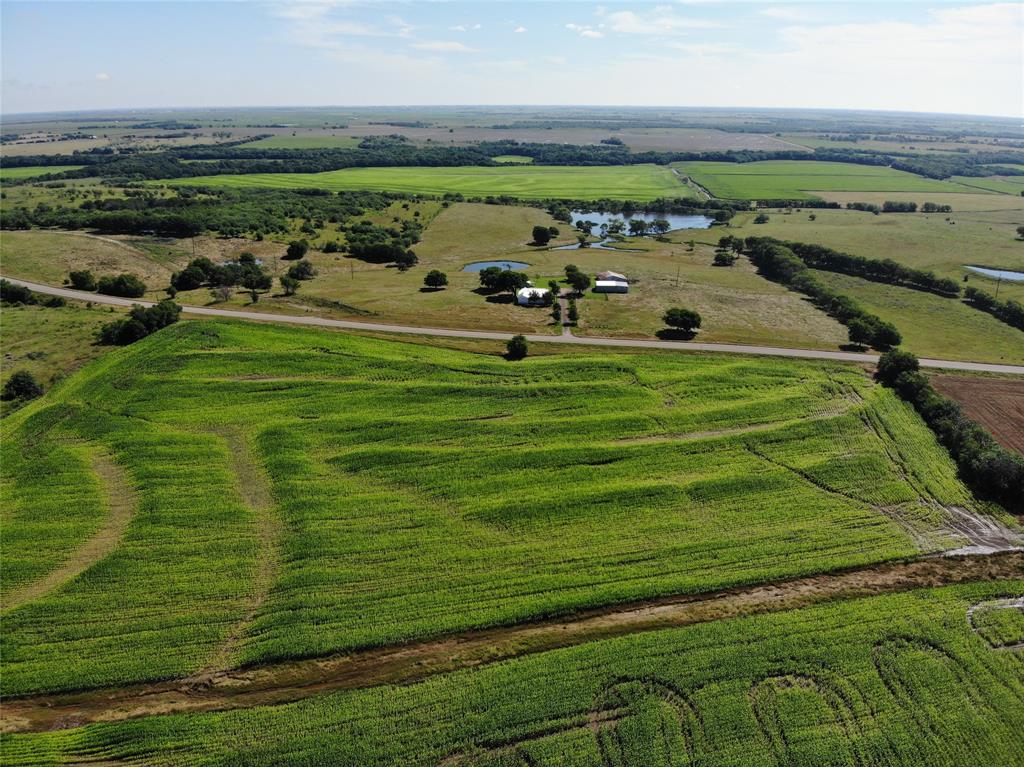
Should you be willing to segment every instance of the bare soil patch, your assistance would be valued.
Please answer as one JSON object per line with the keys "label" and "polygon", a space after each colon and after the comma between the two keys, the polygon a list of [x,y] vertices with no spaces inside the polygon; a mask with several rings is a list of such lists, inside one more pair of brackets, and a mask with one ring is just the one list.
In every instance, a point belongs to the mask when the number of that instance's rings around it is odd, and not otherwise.
{"label": "bare soil patch", "polygon": [[1004,447],[1024,453],[1024,380],[947,375],[934,375],[931,380],[934,387],[940,392],[961,404],[968,416],[982,424]]}

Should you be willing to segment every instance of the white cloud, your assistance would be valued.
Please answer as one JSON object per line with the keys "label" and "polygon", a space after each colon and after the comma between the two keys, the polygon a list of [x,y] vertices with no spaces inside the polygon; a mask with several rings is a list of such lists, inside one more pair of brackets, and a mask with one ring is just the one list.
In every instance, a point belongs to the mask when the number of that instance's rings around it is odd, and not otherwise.
{"label": "white cloud", "polygon": [[710,43],[672,43],[669,47],[687,54],[697,56],[718,56],[740,52],[742,50],[734,45],[722,43]]}
{"label": "white cloud", "polygon": [[586,38],[595,39],[604,37],[604,33],[594,28],[590,25],[579,25],[574,23],[566,24],[566,28],[576,33],[581,37]]}
{"label": "white cloud", "polygon": [[527,29],[523,26],[517,26],[514,30],[515,33],[523,33],[527,32]]}
{"label": "white cloud", "polygon": [[461,24],[449,27],[450,31],[464,32],[480,30],[483,26],[479,23],[474,24]]}
{"label": "white cloud", "polygon": [[811,14],[804,8],[789,6],[783,7],[771,7],[760,10],[759,15],[769,18],[784,21],[805,22],[810,20]]}
{"label": "white cloud", "polygon": [[479,49],[472,48],[460,42],[454,41],[424,41],[412,44],[412,47],[421,50],[446,53],[476,53]]}
{"label": "white cloud", "polygon": [[607,26],[614,31],[625,34],[656,35],[672,35],[684,33],[693,29],[705,29],[718,27],[718,23],[677,15],[672,9],[665,6],[659,6],[648,12],[639,14],[632,11],[619,11],[606,14]]}
{"label": "white cloud", "polygon": [[95,79],[98,81],[108,81],[111,79],[110,75],[104,72],[100,72],[95,75]]}

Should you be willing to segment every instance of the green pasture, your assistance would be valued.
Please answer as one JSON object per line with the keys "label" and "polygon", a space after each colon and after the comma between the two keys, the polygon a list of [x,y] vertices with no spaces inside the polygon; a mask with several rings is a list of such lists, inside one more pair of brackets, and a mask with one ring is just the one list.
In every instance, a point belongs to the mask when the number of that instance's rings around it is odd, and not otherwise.
{"label": "green pasture", "polygon": [[[606,767],[610,765],[714,765],[718,767],[883,767],[956,767],[979,764],[1019,767],[1024,761],[1024,683],[1019,652],[997,648],[1023,637],[1021,622],[997,635],[973,631],[965,617],[970,606],[1024,593],[1022,580],[868,597],[768,615],[734,619],[613,639],[434,677],[418,684],[339,692],[280,706],[154,718],[4,738],[5,764],[13,766],[101,763],[175,764],[183,767],[317,765],[364,767],[449,765],[463,767]],[[1004,626],[1013,618],[1003,609]]]}
{"label": "green pasture", "polygon": [[514,155],[502,155],[498,156],[495,156],[491,158],[494,162],[510,164],[531,164],[534,162],[534,158],[528,156]]}
{"label": "green pasture", "polygon": [[351,168],[320,173],[286,173],[207,176],[163,182],[180,185],[280,188],[319,188],[333,191],[350,190],[384,191],[436,195],[455,193],[471,196],[508,196],[530,199],[548,198],[650,200],[662,197],[688,197],[693,192],[678,180],[669,168],[655,165],[633,165],[629,166],[593,166],[419,167]]}
{"label": "green pasture", "polygon": [[816,192],[841,191],[886,192],[968,192],[972,189],[948,181],[940,181],[885,167],[831,162],[807,161],[767,161],[747,163],[705,162],[678,162],[673,166],[712,193],[715,197],[731,199],[813,199]]}
{"label": "green pasture", "polygon": [[0,167],[0,181],[6,181],[17,180],[80,169],[85,166],[77,165],[53,165],[51,166],[4,167]]}
{"label": "green pasture", "polygon": [[954,176],[950,180],[969,188],[1019,196],[1024,192],[1024,176],[1004,176],[976,177]]}
{"label": "green pasture", "polygon": [[[103,357],[0,424],[6,451],[22,458],[3,461],[2,560],[26,562],[12,587],[59,566],[95,528],[94,480],[80,451],[102,451],[123,468],[138,504],[119,549],[56,590],[5,612],[0,646],[4,659],[3,692],[9,695],[183,676],[215,662],[231,636],[231,665],[328,654],[668,594],[692,593],[873,563],[959,544],[938,529],[942,505],[974,506],[948,457],[913,411],[855,367],[829,363],[703,355],[572,353],[510,363],[498,357],[294,328],[207,321],[184,322]],[[280,552],[265,600],[253,577],[268,547]],[[60,482],[40,481],[36,454],[59,456]],[[253,476],[266,476],[272,508],[253,507],[249,489]]]}

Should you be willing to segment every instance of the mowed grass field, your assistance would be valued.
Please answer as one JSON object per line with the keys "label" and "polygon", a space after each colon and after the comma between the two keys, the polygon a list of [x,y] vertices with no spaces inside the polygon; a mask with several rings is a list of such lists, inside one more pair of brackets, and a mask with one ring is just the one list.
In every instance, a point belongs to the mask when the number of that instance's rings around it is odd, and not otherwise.
{"label": "mowed grass field", "polygon": [[588,167],[566,166],[513,166],[503,167],[418,167],[352,168],[315,174],[289,173],[208,176],[162,182],[180,185],[280,188],[284,189],[315,188],[333,190],[367,190],[436,195],[458,193],[468,196],[493,196],[506,195],[527,199],[542,199],[546,198],[648,200],[664,197],[687,197],[693,194],[667,167],[650,165]]}
{"label": "mowed grass field", "polygon": [[55,173],[59,173],[79,169],[84,166],[78,165],[54,165],[52,166],[39,166],[17,167],[0,168],[0,182],[5,181],[16,180],[35,177]]}
{"label": "mowed grass field", "polygon": [[[172,763],[183,767],[313,765],[364,767],[450,765],[459,767],[656,765],[898,767],[1024,764],[1024,681],[1019,653],[1004,648],[1024,639],[1024,614],[1006,606],[1007,598],[1024,594],[1023,581],[1004,581],[863,598],[774,614],[728,620],[607,640],[430,678],[419,684],[334,693],[292,704],[221,713],[169,716],[4,738],[5,764],[17,766],[81,763]],[[975,607],[973,627],[965,617]]]}
{"label": "mowed grass field", "polygon": [[974,189],[951,182],[931,179],[885,167],[832,162],[779,160],[745,163],[707,162],[686,162],[673,164],[677,169],[711,192],[716,197],[731,199],[811,199],[817,196],[815,192],[835,191],[948,193],[977,191],[985,194],[983,189]]}
{"label": "mowed grass field", "polygon": [[[912,411],[855,367],[793,360],[757,360],[701,355],[575,353],[508,362],[498,357],[300,329],[206,321],[181,323],[92,363],[51,393],[4,420],[2,436],[11,459],[3,462],[3,559],[25,563],[3,580],[3,603],[83,548],[100,512],[79,497],[101,484],[110,497],[136,499],[122,542],[112,553],[60,586],[4,612],[2,691],[10,695],[182,676],[207,668],[328,654],[667,594],[689,593],[855,566],[961,545],[942,528],[943,505],[975,506],[948,457]],[[106,455],[125,475],[98,479],[84,458],[60,460],[61,480],[52,482],[39,466],[63,450]]]}

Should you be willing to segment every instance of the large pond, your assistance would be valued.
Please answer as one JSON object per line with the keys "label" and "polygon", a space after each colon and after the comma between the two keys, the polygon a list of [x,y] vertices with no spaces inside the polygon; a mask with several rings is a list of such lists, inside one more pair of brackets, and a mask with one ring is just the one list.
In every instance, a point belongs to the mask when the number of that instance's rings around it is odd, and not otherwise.
{"label": "large pond", "polygon": [[463,267],[462,271],[467,272],[479,272],[490,267],[498,267],[504,270],[520,270],[530,266],[528,263],[515,261],[495,261],[483,261],[470,263]]}
{"label": "large pond", "polygon": [[1009,281],[1019,281],[1024,282],[1024,272],[997,269],[968,265],[965,268],[974,272],[996,279],[1001,279]]}
{"label": "large pond", "polygon": [[670,223],[670,230],[685,229],[708,229],[715,219],[702,215],[690,215],[637,212],[629,216],[623,214],[594,212],[579,210],[572,210],[571,214],[573,227],[579,219],[595,222],[594,233],[598,235],[601,224],[608,224],[615,219],[625,222],[624,234],[628,234],[629,221],[634,220],[643,220],[649,222],[662,218]]}

